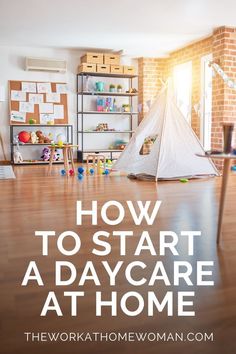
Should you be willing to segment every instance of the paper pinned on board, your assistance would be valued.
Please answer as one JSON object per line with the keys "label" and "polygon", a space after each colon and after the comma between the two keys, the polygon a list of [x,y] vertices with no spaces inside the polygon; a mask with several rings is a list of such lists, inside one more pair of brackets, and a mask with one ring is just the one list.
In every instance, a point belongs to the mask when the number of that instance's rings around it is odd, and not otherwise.
{"label": "paper pinned on board", "polygon": [[62,105],[54,105],[54,119],[64,119],[64,106]]}
{"label": "paper pinned on board", "polygon": [[47,94],[46,97],[46,101],[49,102],[56,103],[60,103],[60,100],[61,98],[59,93],[49,93],[51,94]]}
{"label": "paper pinned on board", "polygon": [[68,88],[67,84],[56,84],[56,91],[57,93],[66,94],[68,93]]}
{"label": "paper pinned on board", "polygon": [[38,104],[43,103],[43,94],[29,94],[29,102],[31,102],[35,104]]}
{"label": "paper pinned on board", "polygon": [[26,93],[24,92],[15,90],[11,90],[11,100],[14,101],[26,101]]}
{"label": "paper pinned on board", "polygon": [[30,113],[34,113],[34,103],[30,102],[19,102],[19,111],[22,112]]}
{"label": "paper pinned on board", "polygon": [[11,111],[11,121],[22,123],[25,123],[26,121],[26,113],[24,112],[15,111]]}
{"label": "paper pinned on board", "polygon": [[39,82],[41,83],[37,83],[37,89],[38,93],[51,93],[51,84],[46,82],[45,83]]}
{"label": "paper pinned on board", "polygon": [[51,114],[49,113],[53,114],[54,112],[53,108],[53,104],[51,103],[40,103],[39,106],[39,112],[42,113]]}
{"label": "paper pinned on board", "polygon": [[34,82],[22,82],[22,91],[25,92],[29,92],[34,93],[38,92],[36,90],[36,83]]}
{"label": "paper pinned on board", "polygon": [[50,122],[54,122],[54,114],[42,113],[44,114],[40,114],[40,124],[44,124],[44,125],[49,123]]}

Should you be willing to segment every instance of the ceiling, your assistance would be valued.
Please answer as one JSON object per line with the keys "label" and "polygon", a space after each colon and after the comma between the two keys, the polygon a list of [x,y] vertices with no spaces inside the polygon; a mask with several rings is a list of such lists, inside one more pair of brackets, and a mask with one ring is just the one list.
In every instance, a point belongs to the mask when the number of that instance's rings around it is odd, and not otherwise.
{"label": "ceiling", "polygon": [[0,0],[0,45],[13,45],[39,47],[68,48],[98,50],[96,49],[118,51],[123,50],[126,55],[133,57],[152,57],[165,56],[172,51],[196,40],[210,35],[215,27],[224,25],[236,27],[236,0],[230,0],[115,0],[4,0]]}

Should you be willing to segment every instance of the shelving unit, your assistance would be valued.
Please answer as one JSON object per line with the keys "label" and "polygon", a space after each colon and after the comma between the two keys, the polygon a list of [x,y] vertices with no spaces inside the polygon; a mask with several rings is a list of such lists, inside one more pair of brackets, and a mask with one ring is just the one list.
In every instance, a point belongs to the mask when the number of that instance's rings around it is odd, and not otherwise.
{"label": "shelving unit", "polygon": [[[84,72],[81,73],[77,74],[77,144],[81,147],[78,151],[78,162],[84,162],[84,153],[110,153],[110,158],[113,159],[113,153],[117,153],[122,152],[122,150],[116,149],[85,149],[84,146],[85,134],[123,134],[127,134],[130,138],[133,132],[133,118],[138,115],[138,111],[124,112],[102,112],[91,110],[92,111],[84,110],[84,96],[96,97],[96,96],[119,97],[128,97],[130,106],[133,108],[133,98],[138,96],[138,92],[133,93],[125,92],[111,92],[105,91],[101,92],[84,90],[84,79],[88,76],[92,77],[109,78],[117,78],[124,79],[128,80],[129,85],[129,89],[133,87],[133,79],[137,78],[137,75],[112,74]],[[122,116],[126,116],[130,119],[129,124],[129,129],[125,130],[110,130],[106,131],[84,130],[84,120],[86,115],[116,116],[120,117]],[[81,89],[79,89],[79,78],[81,81]],[[80,100],[81,109],[79,109],[79,98]]]}
{"label": "shelving unit", "polygon": [[[43,127],[52,128],[57,127],[66,129],[65,130],[67,143],[73,144],[73,126],[68,124],[55,124],[51,125],[35,124],[13,124],[15,125],[10,125],[10,135],[11,157],[11,163],[15,165],[25,165],[48,164],[49,162],[50,161],[34,160],[27,160],[21,163],[14,163],[14,150],[17,145],[14,141],[14,128],[19,128],[20,126],[23,130],[25,127],[29,127],[33,128],[35,127],[39,128]],[[31,143],[27,143],[23,144],[19,143],[19,146],[23,148],[46,146],[51,145],[48,143],[37,143],[35,144]],[[63,159],[58,161],[54,161],[54,163],[63,163]]]}

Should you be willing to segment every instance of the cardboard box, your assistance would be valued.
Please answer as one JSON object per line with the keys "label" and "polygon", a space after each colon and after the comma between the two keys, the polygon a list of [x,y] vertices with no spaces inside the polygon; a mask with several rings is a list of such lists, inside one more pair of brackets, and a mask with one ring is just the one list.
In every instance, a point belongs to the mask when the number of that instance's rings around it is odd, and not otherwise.
{"label": "cardboard box", "polygon": [[101,53],[86,53],[85,55],[81,57],[81,63],[98,64],[103,64],[103,54]]}
{"label": "cardboard box", "polygon": [[110,65],[100,64],[98,64],[96,65],[97,69],[97,73],[110,73]]}
{"label": "cardboard box", "polygon": [[80,65],[79,68],[78,73],[85,72],[85,73],[90,72],[91,72],[95,73],[96,71],[96,64],[84,63]]}
{"label": "cardboard box", "polygon": [[111,73],[114,74],[123,74],[123,66],[121,65],[111,65],[110,70]]}
{"label": "cardboard box", "polygon": [[108,54],[104,54],[104,64],[119,65],[120,63],[120,55],[115,54],[111,54],[112,53]]}

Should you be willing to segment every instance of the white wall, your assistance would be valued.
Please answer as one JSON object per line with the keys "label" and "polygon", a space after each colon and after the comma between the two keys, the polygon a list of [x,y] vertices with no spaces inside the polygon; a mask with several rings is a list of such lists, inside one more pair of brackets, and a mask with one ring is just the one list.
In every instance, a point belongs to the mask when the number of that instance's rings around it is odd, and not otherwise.
{"label": "white wall", "polygon": [[[81,56],[85,53],[78,50],[68,50],[44,48],[22,47],[16,47],[0,46],[0,85],[4,85],[6,96],[6,101],[0,103],[0,129],[3,139],[6,153],[8,158],[10,161],[9,114],[8,87],[8,80],[19,80],[42,81],[51,82],[56,81],[67,82],[69,89],[68,99],[69,123],[74,125],[74,142],[76,142],[76,136],[75,132],[76,126],[76,75]],[[61,59],[66,60],[68,69],[66,74],[38,72],[31,72],[25,71],[25,58],[26,56]],[[123,58],[124,63],[130,64],[131,60],[128,58]],[[1,150],[0,153],[0,160],[3,160],[3,155]],[[31,158],[28,155],[30,149],[28,146],[27,158]],[[91,134],[91,139],[98,139]],[[25,150],[21,150],[22,153]]]}

